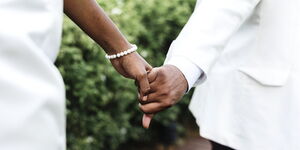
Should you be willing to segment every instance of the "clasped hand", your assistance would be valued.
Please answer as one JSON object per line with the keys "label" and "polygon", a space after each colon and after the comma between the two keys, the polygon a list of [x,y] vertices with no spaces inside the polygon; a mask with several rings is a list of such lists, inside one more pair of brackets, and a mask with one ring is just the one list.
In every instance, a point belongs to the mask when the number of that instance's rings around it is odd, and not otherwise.
{"label": "clasped hand", "polygon": [[138,87],[139,93],[139,107],[144,114],[142,122],[144,128],[148,128],[150,124],[151,120],[155,114],[172,106],[178,102],[182,97],[186,91],[188,87],[187,81],[181,71],[177,67],[170,65],[165,65],[161,67],[156,68],[152,68],[140,55],[135,52],[119,59],[112,59],[111,62],[112,64],[119,73],[125,77],[130,78],[135,80]]}
{"label": "clasped hand", "polygon": [[[151,120],[155,114],[168,108],[176,104],[183,96],[187,90],[188,86],[187,82],[184,76],[180,70],[176,67],[172,65],[166,65],[157,68],[153,68],[148,74],[148,80],[150,84],[150,90],[146,94],[147,99],[143,99],[140,95],[139,100],[140,104],[139,105],[140,110],[144,113],[143,120],[142,118],[143,126],[144,128],[148,128],[150,124]],[[139,87],[139,91],[143,89]]]}

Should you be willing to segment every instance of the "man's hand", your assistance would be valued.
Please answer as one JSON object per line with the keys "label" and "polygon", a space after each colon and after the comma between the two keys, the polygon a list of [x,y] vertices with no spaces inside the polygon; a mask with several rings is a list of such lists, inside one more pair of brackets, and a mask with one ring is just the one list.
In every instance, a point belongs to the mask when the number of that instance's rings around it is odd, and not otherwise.
{"label": "man's hand", "polygon": [[161,67],[152,69],[152,70],[148,75],[148,79],[150,83],[150,93],[149,93],[147,101],[144,101],[140,99],[140,103],[139,107],[145,114],[143,117],[143,124],[144,128],[148,128],[152,118],[154,114],[170,107],[177,103],[183,96],[187,90],[188,86],[187,80],[186,79],[180,70],[176,67],[172,65],[166,65]]}
{"label": "man's hand", "polygon": [[145,101],[147,100],[147,96],[146,94],[150,91],[150,87],[147,76],[147,73],[151,71],[152,67],[137,53],[135,52],[130,54],[116,59],[112,59],[111,62],[115,69],[122,75],[127,78],[133,79],[136,80],[137,83],[139,88],[139,99]]}

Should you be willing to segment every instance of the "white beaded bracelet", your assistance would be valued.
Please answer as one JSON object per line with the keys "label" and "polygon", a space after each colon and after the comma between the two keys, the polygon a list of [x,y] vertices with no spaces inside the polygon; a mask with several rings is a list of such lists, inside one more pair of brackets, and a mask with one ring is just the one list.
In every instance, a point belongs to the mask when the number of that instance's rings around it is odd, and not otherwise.
{"label": "white beaded bracelet", "polygon": [[137,50],[138,49],[136,45],[132,45],[132,48],[129,49],[125,51],[115,54],[111,55],[107,55],[106,53],[105,57],[108,59],[113,59],[121,57],[129,54]]}

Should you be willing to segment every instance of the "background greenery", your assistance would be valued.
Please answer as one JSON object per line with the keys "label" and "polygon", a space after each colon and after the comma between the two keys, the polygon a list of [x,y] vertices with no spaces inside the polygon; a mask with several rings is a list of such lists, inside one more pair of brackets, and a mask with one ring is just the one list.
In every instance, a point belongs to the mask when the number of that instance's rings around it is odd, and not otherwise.
{"label": "background greenery", "polygon": [[[167,111],[156,116],[151,128],[147,131],[141,127],[141,119],[142,115],[137,106],[136,93],[136,88],[131,80],[125,79],[118,74],[104,57],[104,52],[98,45],[89,38],[75,25],[67,18],[65,18],[62,45],[60,54],[56,63],[64,78],[66,84],[67,94],[67,143],[69,150],[106,150],[125,149],[124,145],[130,145],[129,143],[155,143],[160,142],[161,133],[161,127],[176,122],[178,131],[185,131],[182,125],[184,117],[188,114],[187,105],[190,95],[186,96],[177,106]],[[110,16],[121,30],[126,36],[130,42],[135,43],[140,47],[140,53],[148,62],[154,66],[158,66],[162,65],[166,53],[172,40],[174,40],[191,14],[195,4],[195,0],[102,0],[98,2]]]}

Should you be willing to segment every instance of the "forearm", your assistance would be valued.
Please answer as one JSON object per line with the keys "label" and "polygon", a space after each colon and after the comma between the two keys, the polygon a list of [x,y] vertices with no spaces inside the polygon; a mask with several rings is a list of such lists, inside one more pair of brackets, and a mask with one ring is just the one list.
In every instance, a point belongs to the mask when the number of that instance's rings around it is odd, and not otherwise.
{"label": "forearm", "polygon": [[64,11],[67,16],[72,20],[85,32],[105,50],[109,54],[114,54],[126,50],[132,46],[130,44],[118,29],[112,21],[105,13],[95,0],[64,0]]}

